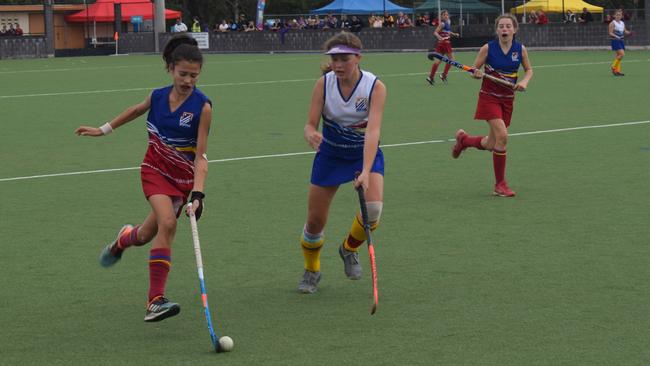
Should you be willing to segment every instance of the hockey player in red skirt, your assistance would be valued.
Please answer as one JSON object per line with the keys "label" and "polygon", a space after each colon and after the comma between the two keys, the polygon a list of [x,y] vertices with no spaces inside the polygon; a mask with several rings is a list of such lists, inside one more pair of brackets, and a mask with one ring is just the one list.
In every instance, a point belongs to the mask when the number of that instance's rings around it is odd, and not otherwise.
{"label": "hockey player in red skirt", "polygon": [[100,264],[104,267],[110,267],[120,260],[125,250],[132,246],[141,246],[152,241],[148,265],[150,283],[144,320],[148,322],[159,321],[178,314],[181,307],[165,298],[165,286],[171,265],[171,247],[176,231],[177,219],[189,197],[197,219],[201,216],[204,184],[207,175],[208,163],[206,154],[208,134],[211,122],[212,108],[210,100],[196,87],[197,78],[201,72],[203,58],[195,39],[183,34],[170,39],[163,52],[166,68],[172,78],[172,85],[154,90],[144,101],[129,108],[109,122],[98,128],[82,126],[75,131],[80,136],[104,136],[147,112],[148,149],[141,165],[141,178],[144,194],[152,210],[140,225],[124,225],[113,242],[106,246],[100,256]]}
{"label": "hockey player in red skirt", "polygon": [[[433,35],[437,38],[437,42],[435,52],[445,55],[452,60],[454,59],[450,39],[452,36],[457,37],[460,35],[451,31],[451,23],[448,11],[446,10],[441,10],[441,17],[442,20],[436,28]],[[430,85],[435,85],[435,75],[438,67],[441,61],[439,59],[435,59],[429,75],[426,79]],[[440,79],[445,83],[447,82],[447,76],[451,65],[445,64],[444,72],[440,75]]]}
{"label": "hockey player in red skirt", "polygon": [[[473,66],[476,70],[472,76],[479,79],[483,78],[474,119],[481,120],[486,120],[489,126],[489,132],[487,136],[471,136],[461,129],[456,132],[456,142],[452,150],[452,158],[458,158],[463,151],[469,147],[492,152],[495,180],[494,194],[503,197],[515,197],[515,192],[510,189],[505,179],[506,159],[506,148],[508,137],[508,129],[513,111],[514,91],[522,91],[526,89],[529,82],[533,75],[533,71],[526,48],[513,39],[518,27],[517,19],[509,14],[503,14],[496,19],[496,30],[497,38],[484,45],[480,50]],[[508,81],[515,85],[513,89],[483,77],[485,73]],[[517,72],[521,65],[525,71],[524,77],[519,81]],[[484,66],[484,71],[479,69]]]}

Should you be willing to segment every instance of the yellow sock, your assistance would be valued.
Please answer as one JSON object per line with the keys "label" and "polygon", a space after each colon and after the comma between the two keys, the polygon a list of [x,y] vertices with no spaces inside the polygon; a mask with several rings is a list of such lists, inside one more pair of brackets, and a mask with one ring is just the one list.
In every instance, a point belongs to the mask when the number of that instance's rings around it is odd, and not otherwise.
{"label": "yellow sock", "polygon": [[303,233],[301,237],[301,247],[303,252],[304,260],[304,266],[306,270],[313,272],[320,272],[320,254],[324,241],[324,237],[321,235],[314,235],[307,233]]}
{"label": "yellow sock", "polygon": [[617,65],[619,60],[615,58],[612,63],[611,66],[611,68],[615,70],[617,69]]}
{"label": "yellow sock", "polygon": [[[357,214],[354,219],[348,235],[344,243],[344,247],[346,250],[355,252],[358,251],[358,247],[367,239],[364,227],[363,228],[362,219]],[[378,225],[376,221],[375,223],[371,223],[370,231],[374,231]]]}
{"label": "yellow sock", "polygon": [[621,70],[621,60],[619,59],[617,59],[617,64],[616,68],[619,73]]}

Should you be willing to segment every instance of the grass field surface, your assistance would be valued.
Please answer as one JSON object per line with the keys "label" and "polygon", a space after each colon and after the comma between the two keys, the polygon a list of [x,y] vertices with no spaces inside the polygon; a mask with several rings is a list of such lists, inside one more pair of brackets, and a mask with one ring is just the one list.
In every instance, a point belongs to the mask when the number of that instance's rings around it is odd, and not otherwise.
{"label": "grass field surface", "polygon": [[[206,185],[206,209],[199,223],[207,289],[217,333],[234,338],[234,352],[217,355],[212,352],[200,298],[188,220],[182,215],[173,249],[173,262],[166,295],[183,307],[180,315],[156,324],[143,323],[148,281],[148,248],[129,248],[120,263],[107,270],[98,265],[98,254],[124,223],[139,223],[150,210],[140,188],[138,168],[147,146],[144,117],[98,139],[77,137],[72,132],[80,125],[99,126],[170,80],[157,55],[0,61],[0,158],[1,217],[0,222],[0,365],[502,365],[646,365],[650,363],[648,305],[650,301],[649,191],[650,161],[649,51],[628,51],[622,66],[627,76],[615,79],[608,70],[613,54],[605,51],[529,52],[535,73],[526,93],[518,93],[508,147],[507,179],[518,195],[512,199],[493,198],[492,155],[472,149],[453,161],[450,154],[454,132],[460,127],[475,135],[488,132],[485,122],[472,120],[480,83],[454,70],[447,85],[429,86],[424,79],[431,65],[422,53],[370,53],[363,56],[362,67],[380,76],[389,90],[381,135],[386,161],[384,214],[379,228],[374,235],[379,277],[379,310],[370,317],[371,289],[366,248],[360,251],[365,276],[359,281],[346,280],[337,250],[359,205],[351,185],[341,186],[332,207],[322,258],[323,279],[316,295],[300,295],[295,290],[302,273],[302,257],[298,240],[306,215],[306,197],[313,154],[301,136],[312,90],[322,56],[310,54],[272,55],[207,55],[198,86],[215,102],[209,145],[210,172]],[[458,53],[456,59],[471,64],[476,53]]]}

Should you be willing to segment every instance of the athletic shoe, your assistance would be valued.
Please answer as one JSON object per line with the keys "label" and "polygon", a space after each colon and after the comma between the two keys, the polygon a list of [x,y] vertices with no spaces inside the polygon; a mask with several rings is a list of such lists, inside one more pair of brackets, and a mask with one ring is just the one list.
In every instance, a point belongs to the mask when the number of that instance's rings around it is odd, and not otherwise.
{"label": "athletic shoe", "polygon": [[129,224],[125,224],[118,233],[116,239],[112,243],[107,245],[101,252],[99,260],[102,267],[108,267],[112,266],[121,259],[123,251],[117,247],[117,243],[120,237],[125,231],[129,231],[133,229],[133,226]]}
{"label": "athletic shoe", "polygon": [[615,74],[615,76],[625,76],[625,74],[617,71]]}
{"label": "athletic shoe", "polygon": [[144,319],[145,322],[157,322],[176,315],[180,313],[180,308],[179,304],[173,303],[171,302],[163,296],[158,296],[151,301],[148,305]]}
{"label": "athletic shoe", "polygon": [[348,251],[343,244],[339,247],[339,253],[343,261],[344,265],[344,270],[347,277],[352,280],[357,280],[361,278],[362,273],[362,269],[359,260],[358,252]]}
{"label": "athletic shoe", "polygon": [[513,197],[515,196],[515,192],[511,190],[508,186],[506,181],[502,181],[502,182],[496,184],[494,190],[493,194],[500,197]]}
{"label": "athletic shoe", "polygon": [[299,284],[298,291],[304,294],[314,294],[317,290],[317,286],[321,278],[321,272],[313,272],[305,270],[303,277]]}
{"label": "athletic shoe", "polygon": [[426,78],[426,80],[430,85],[434,86],[435,84],[435,80],[431,77],[430,76]]}
{"label": "athletic shoe", "polygon": [[448,80],[447,79],[447,75],[445,74],[440,74],[440,78],[444,84],[446,84]]}
{"label": "athletic shoe", "polygon": [[467,137],[467,134],[464,130],[460,129],[456,132],[455,138],[456,142],[452,149],[452,158],[457,159],[460,155],[466,148],[467,147],[462,144],[463,139]]}
{"label": "athletic shoe", "polygon": [[612,67],[611,69],[612,73],[614,76],[618,76],[617,73],[618,73],[616,69]]}

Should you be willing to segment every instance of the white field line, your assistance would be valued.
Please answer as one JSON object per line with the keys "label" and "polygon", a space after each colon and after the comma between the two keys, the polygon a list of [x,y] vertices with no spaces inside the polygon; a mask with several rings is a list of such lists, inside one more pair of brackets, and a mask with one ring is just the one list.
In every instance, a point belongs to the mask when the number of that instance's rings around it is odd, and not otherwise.
{"label": "white field line", "polygon": [[[18,95],[0,95],[0,100],[5,99],[36,97],[77,95],[124,92],[143,91],[151,91],[158,87],[141,87],[139,88],[111,89],[84,91],[57,92],[53,93],[20,94]],[[306,79],[295,79],[279,80],[257,81],[237,82],[206,84],[201,84],[197,87],[204,88],[214,87],[233,86],[260,85],[307,82],[314,82],[315,78],[308,78]],[[566,64],[545,65],[535,66],[534,69],[547,68],[555,68],[581,66],[596,65],[610,64],[612,61],[604,61],[600,62],[593,62]],[[380,75],[381,78],[396,77],[419,76],[428,74],[425,72],[417,72],[415,73],[408,73],[388,74]],[[624,61],[627,63],[646,62],[650,61],[650,59],[632,60]],[[452,72],[462,72],[457,69]]]}
{"label": "white field line", "polygon": [[[587,126],[565,128],[524,132],[509,134],[509,136],[521,136],[572,131],[590,129],[628,126],[645,124],[649,124],[650,120],[639,121]],[[127,167],[123,168],[106,169],[72,172],[36,175],[28,176],[4,178],[0,178],[0,182],[35,179],[88,174],[115,172],[140,169],[140,167]],[[297,156],[304,155],[314,155],[315,151],[307,151],[303,152],[286,153],[239,157],[210,160],[209,163],[219,163],[236,161],[251,160]],[[432,140],[381,145],[382,148],[396,147],[417,145],[443,143],[449,141],[456,141],[453,139],[447,140]]]}
{"label": "white field line", "polygon": [[[136,65],[119,65],[107,66],[85,67],[54,68],[50,69],[46,68],[42,69],[16,70],[0,71],[0,75],[7,74],[40,73],[38,72],[65,72],[72,71],[76,72],[91,71],[117,69],[146,68],[154,68],[158,67],[161,71],[164,69],[162,64],[151,65],[151,64],[142,65],[141,63]],[[277,58],[240,60],[220,61],[210,61],[204,62],[204,65],[236,64],[245,63],[264,63],[282,61],[282,62],[304,60],[308,57],[298,58]]]}

